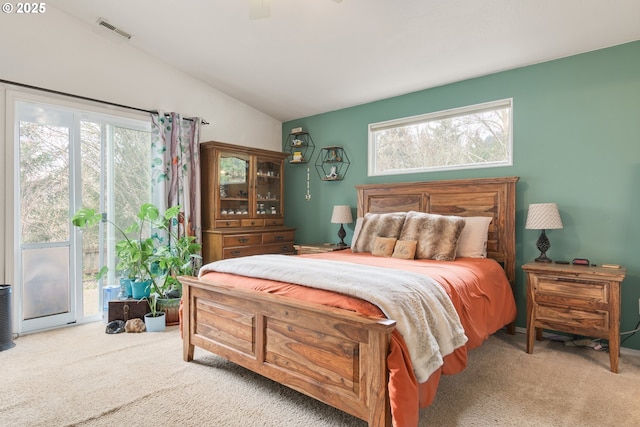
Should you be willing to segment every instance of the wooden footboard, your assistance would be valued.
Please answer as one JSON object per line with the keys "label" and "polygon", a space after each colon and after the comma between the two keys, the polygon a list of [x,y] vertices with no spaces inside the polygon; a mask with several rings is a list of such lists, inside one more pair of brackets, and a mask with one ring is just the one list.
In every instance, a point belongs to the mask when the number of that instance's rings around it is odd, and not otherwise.
{"label": "wooden footboard", "polygon": [[387,361],[390,337],[395,325],[395,321],[368,317],[352,312],[315,304],[301,302],[277,295],[210,284],[193,277],[180,277],[183,287],[183,356],[186,361],[192,361],[196,345],[255,372],[364,420],[371,426],[391,426],[391,416],[389,403]]}

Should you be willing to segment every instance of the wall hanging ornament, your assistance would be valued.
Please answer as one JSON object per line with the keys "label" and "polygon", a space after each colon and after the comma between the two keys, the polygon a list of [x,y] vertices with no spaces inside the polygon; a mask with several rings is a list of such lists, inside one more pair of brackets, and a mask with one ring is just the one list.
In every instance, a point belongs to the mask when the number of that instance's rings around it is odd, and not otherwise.
{"label": "wall hanging ornament", "polygon": [[310,169],[311,168],[307,167],[306,187],[306,193],[305,197],[306,201],[310,201],[311,197],[310,190]]}

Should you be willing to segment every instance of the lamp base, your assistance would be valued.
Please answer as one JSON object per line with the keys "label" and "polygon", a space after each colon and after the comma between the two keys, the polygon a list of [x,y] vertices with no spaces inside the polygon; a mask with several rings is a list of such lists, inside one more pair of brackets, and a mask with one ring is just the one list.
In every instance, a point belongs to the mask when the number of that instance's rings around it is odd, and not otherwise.
{"label": "lamp base", "polygon": [[341,240],[338,244],[338,246],[344,247],[348,246],[344,241],[345,236],[346,238],[346,232],[343,226],[343,224],[341,224],[338,232],[338,236],[340,239]]}
{"label": "lamp base", "polygon": [[546,235],[545,230],[543,229],[537,241],[536,246],[540,252],[540,256],[534,260],[537,262],[550,263],[553,261],[546,256],[546,252],[551,247],[550,242]]}
{"label": "lamp base", "polygon": [[536,257],[535,262],[550,263],[553,261],[545,255],[547,254],[541,253],[541,254],[537,259]]}

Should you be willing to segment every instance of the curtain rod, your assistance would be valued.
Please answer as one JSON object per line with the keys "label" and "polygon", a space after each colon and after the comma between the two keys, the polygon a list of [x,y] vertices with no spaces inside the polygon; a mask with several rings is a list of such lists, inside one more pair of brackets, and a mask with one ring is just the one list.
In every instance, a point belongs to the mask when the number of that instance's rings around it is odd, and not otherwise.
{"label": "curtain rod", "polygon": [[[158,110],[149,110],[125,105],[102,100],[68,93],[54,90],[21,83],[0,79],[0,83],[3,83],[46,92],[54,94],[66,96],[84,100],[89,101],[96,102],[112,106],[149,113],[150,114],[158,114]],[[203,119],[201,119],[201,124],[206,125],[211,124]],[[185,118],[183,119],[192,121],[192,118]]]}

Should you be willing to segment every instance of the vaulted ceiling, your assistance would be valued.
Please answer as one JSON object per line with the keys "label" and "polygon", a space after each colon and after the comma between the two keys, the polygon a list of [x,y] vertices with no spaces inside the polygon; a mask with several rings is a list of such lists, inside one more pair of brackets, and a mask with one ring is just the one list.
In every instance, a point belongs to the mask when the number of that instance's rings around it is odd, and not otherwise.
{"label": "vaulted ceiling", "polygon": [[[256,0],[90,0],[48,0],[47,4],[86,22],[94,30],[100,17],[133,36],[127,43],[281,121],[285,121],[352,106],[466,79],[620,44],[640,39],[640,0]],[[269,4],[271,8],[263,19],[250,18],[250,11]]]}

